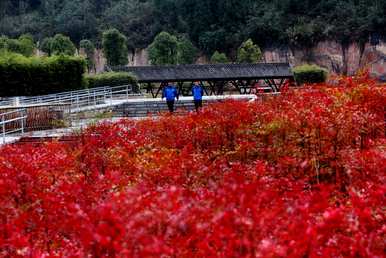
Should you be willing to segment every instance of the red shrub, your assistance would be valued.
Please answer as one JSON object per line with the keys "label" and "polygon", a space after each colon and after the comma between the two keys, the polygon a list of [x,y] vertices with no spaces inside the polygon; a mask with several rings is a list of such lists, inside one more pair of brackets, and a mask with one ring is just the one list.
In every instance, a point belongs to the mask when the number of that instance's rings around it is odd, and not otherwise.
{"label": "red shrub", "polygon": [[294,91],[286,91],[282,96],[255,103],[228,101],[204,109],[199,114],[193,113],[183,117],[164,115],[159,118],[135,122],[126,120],[113,124],[102,124],[90,128],[80,135],[79,143],[74,145],[51,143],[41,146],[8,146],[0,149],[0,257],[270,257],[383,257],[385,248],[385,173],[386,169],[385,138],[385,89],[364,76],[352,79],[340,78],[335,85],[321,85]]}

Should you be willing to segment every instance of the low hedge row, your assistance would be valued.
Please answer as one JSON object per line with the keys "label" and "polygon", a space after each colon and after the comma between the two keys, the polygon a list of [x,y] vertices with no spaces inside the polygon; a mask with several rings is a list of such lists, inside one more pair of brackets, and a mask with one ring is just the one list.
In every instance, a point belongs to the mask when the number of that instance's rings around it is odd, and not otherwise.
{"label": "low hedge row", "polygon": [[105,72],[107,73],[103,73],[95,75],[86,75],[85,78],[87,85],[88,88],[92,88],[106,86],[116,86],[132,84],[134,85],[136,84],[136,80],[134,76],[128,73],[124,72]]}
{"label": "low hedge row", "polygon": [[67,56],[37,57],[26,57],[19,54],[2,51],[0,55],[0,96],[28,96],[41,95],[80,89],[89,87],[90,88],[105,86],[115,86],[131,84],[136,85],[136,81],[135,77],[128,73],[122,72],[111,72],[94,75],[88,75],[84,76],[85,68],[85,60],[79,57]]}
{"label": "low hedge row", "polygon": [[322,83],[326,81],[328,73],[327,70],[316,65],[304,65],[296,67],[293,70],[295,80],[299,85],[303,84],[318,83]]}
{"label": "low hedge row", "polygon": [[3,52],[0,55],[0,96],[25,96],[40,95],[52,93],[79,89],[85,87],[83,79],[83,75],[85,71],[85,62],[82,58],[66,56],[40,57],[25,57],[19,54]]}

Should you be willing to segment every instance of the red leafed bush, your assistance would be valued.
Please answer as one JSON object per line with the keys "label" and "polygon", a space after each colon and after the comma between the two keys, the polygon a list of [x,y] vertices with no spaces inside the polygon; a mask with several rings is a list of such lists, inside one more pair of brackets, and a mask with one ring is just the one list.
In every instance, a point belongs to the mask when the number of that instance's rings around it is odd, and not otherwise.
{"label": "red leafed bush", "polygon": [[373,82],[364,75],[356,78],[338,78],[333,85],[326,84],[286,91],[280,96],[253,103],[230,101],[214,105],[183,117],[164,115],[159,118],[140,121],[123,120],[115,124],[106,123],[91,127],[81,134],[77,144],[51,143],[40,146],[8,146],[0,149],[0,257],[384,257],[386,235],[385,212],[385,177],[386,165],[385,112],[386,94],[385,87]]}

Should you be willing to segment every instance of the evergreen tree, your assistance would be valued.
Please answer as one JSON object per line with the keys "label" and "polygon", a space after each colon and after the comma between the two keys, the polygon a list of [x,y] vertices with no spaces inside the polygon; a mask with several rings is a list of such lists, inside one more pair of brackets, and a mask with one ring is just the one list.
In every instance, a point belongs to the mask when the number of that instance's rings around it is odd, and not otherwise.
{"label": "evergreen tree", "polygon": [[126,37],[122,34],[116,29],[111,29],[104,32],[102,41],[103,51],[107,60],[107,64],[111,66],[126,65],[128,62],[128,56],[127,41]]}
{"label": "evergreen tree", "polygon": [[225,53],[221,53],[217,51],[215,51],[211,57],[210,61],[211,61],[212,64],[220,64],[229,63],[229,61]]}
{"label": "evergreen tree", "polygon": [[192,43],[187,37],[183,36],[179,38],[178,43],[178,51],[177,49],[178,55],[178,64],[193,64],[197,56],[198,52],[197,50]]}
{"label": "evergreen tree", "polygon": [[178,42],[177,37],[170,34],[166,32],[162,32],[156,36],[153,42],[149,47],[149,58],[152,64],[156,65],[177,64],[178,58]]}
{"label": "evergreen tree", "polygon": [[255,45],[251,39],[246,40],[248,41],[243,42],[241,46],[239,48],[237,54],[237,62],[242,63],[256,63],[261,59],[262,55],[262,53],[260,49],[257,45]]}
{"label": "evergreen tree", "polygon": [[95,56],[95,47],[93,43],[89,40],[83,40],[81,41],[80,42],[80,48],[84,50],[86,57],[86,63],[88,71],[89,72],[93,70],[95,71],[94,54]]}
{"label": "evergreen tree", "polygon": [[60,54],[69,55],[74,55],[76,51],[76,48],[74,44],[70,39],[70,38],[61,34],[56,34],[53,38],[51,43],[50,46],[51,47],[50,52],[53,55],[62,55]]}
{"label": "evergreen tree", "polygon": [[46,37],[48,38],[44,38],[41,43],[39,49],[40,47],[40,50],[47,54],[49,56],[53,55],[52,54],[52,46],[53,38],[51,37]]}

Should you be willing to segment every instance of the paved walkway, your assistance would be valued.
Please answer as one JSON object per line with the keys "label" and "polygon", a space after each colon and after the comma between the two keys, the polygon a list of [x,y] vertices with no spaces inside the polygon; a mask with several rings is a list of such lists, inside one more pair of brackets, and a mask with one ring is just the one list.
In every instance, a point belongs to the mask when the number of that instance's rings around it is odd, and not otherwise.
{"label": "paved walkway", "polygon": [[[103,109],[116,106],[117,106],[128,103],[154,103],[164,101],[160,98],[134,98],[130,99],[117,99],[107,100],[107,103],[96,105],[82,107],[76,108],[72,108],[72,113],[82,112]],[[203,100],[210,101],[223,100],[227,99],[244,100],[254,100],[257,98],[256,95],[250,94],[248,95],[229,95],[209,96],[205,96],[204,95]],[[192,97],[191,96],[189,97],[181,97],[180,96],[179,101],[192,101]]]}

